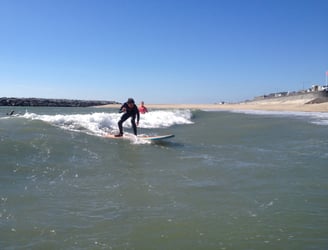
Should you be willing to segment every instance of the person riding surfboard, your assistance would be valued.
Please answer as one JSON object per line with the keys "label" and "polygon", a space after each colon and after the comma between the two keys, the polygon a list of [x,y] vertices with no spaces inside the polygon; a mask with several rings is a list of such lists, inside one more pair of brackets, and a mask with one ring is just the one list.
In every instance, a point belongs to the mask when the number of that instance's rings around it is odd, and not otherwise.
{"label": "person riding surfboard", "polygon": [[[119,134],[115,135],[115,137],[119,137],[123,136],[123,124],[127,119],[131,117],[131,124],[135,135],[137,135],[137,126],[139,125],[140,115],[138,108],[135,104],[134,99],[132,98],[128,98],[127,102],[124,103],[121,107],[119,112],[121,113],[125,112],[124,113],[118,123],[119,130]],[[137,118],[137,122],[135,121]]]}

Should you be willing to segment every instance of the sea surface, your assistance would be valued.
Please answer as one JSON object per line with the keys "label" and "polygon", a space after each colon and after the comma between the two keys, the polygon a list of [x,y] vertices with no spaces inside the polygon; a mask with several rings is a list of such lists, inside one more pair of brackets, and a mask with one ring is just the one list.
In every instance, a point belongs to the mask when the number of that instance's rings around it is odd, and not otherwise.
{"label": "sea surface", "polygon": [[[14,108],[15,116],[7,116],[8,108],[0,106],[0,249],[173,249],[218,249],[225,250],[252,249],[256,250],[271,249],[328,249],[328,113],[238,111],[174,110],[152,110],[141,117],[138,133],[150,135],[175,134],[174,138],[156,143],[151,143],[132,137],[128,139],[114,139],[104,138],[104,134],[117,132],[117,122],[120,116],[116,109],[82,108],[46,108],[36,107]],[[132,134],[129,119],[125,124],[125,133]]]}

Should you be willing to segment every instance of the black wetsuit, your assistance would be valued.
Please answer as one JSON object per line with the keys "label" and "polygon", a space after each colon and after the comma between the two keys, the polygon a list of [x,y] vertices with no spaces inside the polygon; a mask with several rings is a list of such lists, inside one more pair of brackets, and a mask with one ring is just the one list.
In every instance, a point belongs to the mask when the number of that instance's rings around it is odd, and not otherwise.
{"label": "black wetsuit", "polygon": [[130,116],[131,118],[131,122],[133,130],[135,135],[137,135],[137,127],[135,121],[136,117],[139,124],[140,114],[138,108],[135,104],[133,104],[133,108],[128,107],[128,103],[125,103],[121,106],[120,111],[120,112],[124,112],[123,109],[124,108],[125,108],[125,112],[122,116],[119,122],[118,121],[118,126],[120,131],[120,135],[123,135],[123,124]]}

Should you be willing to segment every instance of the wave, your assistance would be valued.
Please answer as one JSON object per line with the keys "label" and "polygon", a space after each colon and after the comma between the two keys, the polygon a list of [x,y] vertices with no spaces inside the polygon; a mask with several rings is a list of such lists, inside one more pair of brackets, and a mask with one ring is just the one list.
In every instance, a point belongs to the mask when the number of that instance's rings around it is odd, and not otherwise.
{"label": "wave", "polygon": [[[117,123],[122,114],[116,113],[107,113],[103,112],[99,113],[83,114],[66,114],[44,115],[26,112],[25,114],[20,116],[20,117],[31,120],[40,120],[63,129],[73,131],[81,131],[86,133],[100,136],[118,129]],[[192,112],[189,110],[181,110],[163,111],[159,110],[146,113],[147,114],[141,114],[140,119],[139,127],[148,129],[157,128],[168,128],[175,125],[192,124]],[[131,128],[131,124],[128,119],[124,124],[124,127]]]}
{"label": "wave", "polygon": [[289,111],[271,111],[251,110],[234,110],[229,112],[246,114],[267,116],[267,115],[271,116],[286,117],[297,117],[306,118],[309,122],[313,124],[327,126],[328,124],[328,113],[316,112],[299,112],[293,111],[295,112]]}

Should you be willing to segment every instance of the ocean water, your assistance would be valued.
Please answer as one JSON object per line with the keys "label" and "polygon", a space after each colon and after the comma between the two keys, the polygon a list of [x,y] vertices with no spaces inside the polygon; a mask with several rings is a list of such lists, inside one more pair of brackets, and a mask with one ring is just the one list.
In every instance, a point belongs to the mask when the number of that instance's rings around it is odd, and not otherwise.
{"label": "ocean water", "polygon": [[[328,249],[328,113],[275,112],[243,111],[237,112],[194,110],[154,110],[141,116],[139,134],[175,134],[175,138],[157,143],[151,143],[133,138],[129,140],[103,138],[106,133],[116,131],[119,116],[116,109],[76,108],[15,108],[16,116],[7,117],[8,107],[0,107],[0,249],[223,249],[255,249]],[[128,120],[124,131],[132,133]]]}

